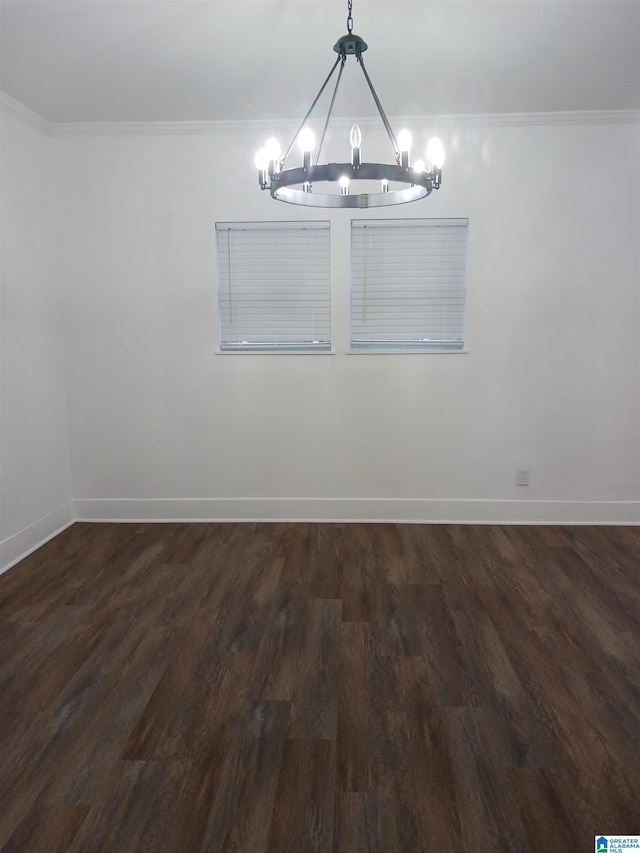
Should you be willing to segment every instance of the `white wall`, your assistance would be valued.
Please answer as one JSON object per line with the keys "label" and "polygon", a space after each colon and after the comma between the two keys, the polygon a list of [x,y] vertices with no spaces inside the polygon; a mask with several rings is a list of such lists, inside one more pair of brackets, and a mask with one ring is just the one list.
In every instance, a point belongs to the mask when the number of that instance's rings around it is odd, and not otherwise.
{"label": "white wall", "polygon": [[1,307],[0,360],[1,380],[0,417],[0,570],[6,567],[71,521],[72,513],[66,404],[57,282],[54,268],[55,224],[52,213],[50,141],[41,129],[16,115],[4,106],[0,112],[1,154]]}
{"label": "white wall", "polygon": [[[263,132],[74,135],[53,139],[59,201],[58,213],[74,495],[79,517],[392,518],[488,520],[615,521],[640,520],[640,258],[640,133],[638,124],[596,122],[453,127],[443,133],[449,152],[442,190],[421,203],[363,216],[469,217],[467,355],[347,355],[349,212],[311,212],[273,202],[259,191],[251,162]],[[216,355],[215,221],[292,218],[331,218],[335,355]],[[529,488],[515,485],[516,467],[531,468]],[[606,179],[594,173],[608,151]]]}

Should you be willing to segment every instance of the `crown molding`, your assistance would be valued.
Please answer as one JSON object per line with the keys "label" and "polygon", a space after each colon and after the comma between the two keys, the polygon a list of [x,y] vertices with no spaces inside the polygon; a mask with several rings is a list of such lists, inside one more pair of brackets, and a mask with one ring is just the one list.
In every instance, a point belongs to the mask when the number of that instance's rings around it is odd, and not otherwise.
{"label": "crown molding", "polygon": [[521,113],[487,114],[466,114],[437,117],[433,119],[442,127],[498,127],[590,124],[627,124],[640,123],[640,109],[637,110],[608,110],[543,112]]}
{"label": "crown molding", "polygon": [[[76,136],[81,137],[218,134],[242,134],[257,135],[277,133],[284,134],[296,132],[299,119],[253,120],[161,121],[137,122],[52,122],[0,90],[0,109],[18,118],[27,124],[49,135],[60,137]],[[401,127],[408,124],[413,130],[444,131],[449,129],[589,124],[640,124],[640,109],[634,110],[613,110],[480,114],[457,114],[433,116],[391,116],[392,126]],[[348,131],[355,120],[363,130],[380,129],[380,118],[368,116],[355,118],[336,117],[332,119],[332,127]],[[322,122],[311,121],[310,125],[321,130]]]}
{"label": "crown molding", "polygon": [[44,133],[50,133],[53,124],[37,113],[5,93],[0,90],[0,110],[13,116],[28,125]]}
{"label": "crown molding", "polygon": [[[55,136],[127,136],[216,134],[247,134],[258,135],[274,133],[294,133],[298,125],[297,120],[271,120],[179,121],[153,122],[76,122],[50,123],[49,132]],[[640,124],[640,110],[602,110],[589,111],[487,114],[470,114],[427,116],[396,116],[389,118],[393,126],[409,125],[414,130],[445,130],[450,129],[529,126],[604,124]],[[360,117],[355,119],[363,131],[382,127],[379,117]],[[332,128],[348,131],[355,120],[337,117],[332,119]],[[311,121],[310,126],[321,128],[321,123]]]}

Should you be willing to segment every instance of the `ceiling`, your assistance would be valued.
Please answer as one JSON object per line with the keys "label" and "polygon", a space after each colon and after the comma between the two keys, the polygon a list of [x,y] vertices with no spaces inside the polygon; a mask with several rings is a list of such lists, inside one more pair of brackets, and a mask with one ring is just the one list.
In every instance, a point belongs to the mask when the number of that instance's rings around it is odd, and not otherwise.
{"label": "ceiling", "polygon": [[[288,119],[302,117],[334,61],[333,43],[346,32],[346,0],[0,0],[0,89],[52,122]],[[354,31],[367,40],[366,66],[388,114],[395,116],[640,109],[640,0],[353,0]],[[336,115],[374,116],[375,108],[350,58],[336,107]]]}

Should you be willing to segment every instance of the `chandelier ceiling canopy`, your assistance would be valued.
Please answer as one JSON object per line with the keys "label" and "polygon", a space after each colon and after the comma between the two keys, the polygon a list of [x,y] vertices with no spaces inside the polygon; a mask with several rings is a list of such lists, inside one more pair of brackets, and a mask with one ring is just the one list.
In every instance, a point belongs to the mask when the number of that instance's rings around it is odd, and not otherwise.
{"label": "chandelier ceiling canopy", "polygon": [[[333,48],[338,57],[322,85],[283,156],[278,140],[272,137],[257,154],[255,160],[261,189],[268,189],[273,199],[306,206],[329,208],[366,208],[406,203],[426,197],[435,189],[440,189],[444,151],[442,143],[434,136],[426,147],[426,163],[419,159],[410,165],[411,135],[407,129],[402,129],[396,138],[364,65],[363,54],[368,47],[364,39],[353,33],[352,0],[348,0],[347,34],[338,39]],[[361,155],[362,133],[356,123],[350,131],[351,162],[320,164],[320,156],[348,55],[354,56],[361,69],[395,154],[395,163],[371,163],[363,161]],[[315,147],[315,135],[307,125],[313,111],[337,69],[337,77],[314,162],[311,157]],[[297,140],[303,163],[295,168],[286,168],[286,161]],[[377,192],[354,192],[352,188],[355,181],[368,181],[378,188]],[[333,192],[315,192],[315,186],[320,183],[328,183],[340,189]]]}

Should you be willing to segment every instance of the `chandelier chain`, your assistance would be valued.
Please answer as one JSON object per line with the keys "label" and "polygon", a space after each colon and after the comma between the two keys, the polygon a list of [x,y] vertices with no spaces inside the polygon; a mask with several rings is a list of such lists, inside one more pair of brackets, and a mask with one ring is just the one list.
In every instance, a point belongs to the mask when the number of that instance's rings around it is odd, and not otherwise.
{"label": "chandelier chain", "polygon": [[347,26],[348,34],[351,35],[353,28],[352,5],[352,0],[348,0],[348,9]]}

